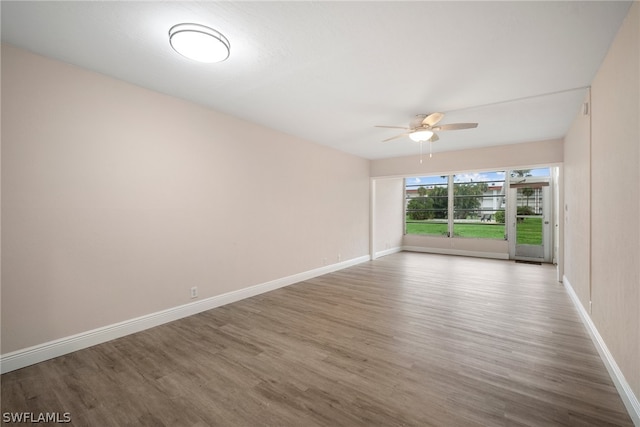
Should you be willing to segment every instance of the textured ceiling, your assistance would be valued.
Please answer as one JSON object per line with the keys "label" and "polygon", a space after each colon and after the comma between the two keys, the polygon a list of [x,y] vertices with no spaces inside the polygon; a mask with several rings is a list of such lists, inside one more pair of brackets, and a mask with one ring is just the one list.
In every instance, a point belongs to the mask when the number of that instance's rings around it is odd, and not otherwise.
{"label": "textured ceiling", "polygon": [[[394,130],[372,127],[376,125],[407,126],[416,115],[439,111],[447,114],[441,123],[478,122],[478,129],[442,132],[433,152],[508,144],[563,137],[581,105],[584,95],[632,3],[619,1],[521,2],[322,2],[95,2],[1,2],[2,41],[160,92],[202,104],[216,110],[369,159],[417,154],[418,146],[407,137],[383,144],[379,141],[397,134]],[[183,22],[201,23],[221,31],[231,42],[231,57],[219,64],[196,64],[176,54],[169,46],[167,32],[172,25]]]}

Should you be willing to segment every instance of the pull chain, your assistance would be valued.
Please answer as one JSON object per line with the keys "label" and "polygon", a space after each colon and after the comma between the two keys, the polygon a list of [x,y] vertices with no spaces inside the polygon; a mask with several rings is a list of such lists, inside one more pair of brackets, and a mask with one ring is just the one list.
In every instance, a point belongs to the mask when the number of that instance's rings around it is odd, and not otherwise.
{"label": "pull chain", "polygon": [[429,144],[429,157],[432,158],[432,142],[430,139]]}
{"label": "pull chain", "polygon": [[420,141],[420,164],[424,163],[423,162],[423,157],[422,159],[423,153],[423,141]]}

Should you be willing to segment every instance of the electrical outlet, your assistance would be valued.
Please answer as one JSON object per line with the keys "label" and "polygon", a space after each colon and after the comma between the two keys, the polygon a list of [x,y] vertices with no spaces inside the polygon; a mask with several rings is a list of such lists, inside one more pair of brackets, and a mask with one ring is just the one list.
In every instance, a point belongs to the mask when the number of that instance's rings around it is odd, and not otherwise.
{"label": "electrical outlet", "polygon": [[198,290],[196,286],[195,286],[190,289],[190,296],[193,300],[193,298],[197,298],[198,294]]}

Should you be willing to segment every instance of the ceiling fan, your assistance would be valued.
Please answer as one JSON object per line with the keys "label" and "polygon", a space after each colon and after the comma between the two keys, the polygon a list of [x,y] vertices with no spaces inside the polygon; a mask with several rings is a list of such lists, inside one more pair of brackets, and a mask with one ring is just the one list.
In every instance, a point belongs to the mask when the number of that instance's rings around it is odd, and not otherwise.
{"label": "ceiling fan", "polygon": [[381,142],[386,142],[406,136],[417,142],[436,142],[439,138],[435,132],[441,131],[458,130],[478,127],[478,123],[456,123],[450,124],[436,125],[441,121],[445,114],[436,112],[428,115],[416,115],[417,119],[411,127],[387,126],[375,126],[380,128],[403,129],[408,131],[384,140]]}

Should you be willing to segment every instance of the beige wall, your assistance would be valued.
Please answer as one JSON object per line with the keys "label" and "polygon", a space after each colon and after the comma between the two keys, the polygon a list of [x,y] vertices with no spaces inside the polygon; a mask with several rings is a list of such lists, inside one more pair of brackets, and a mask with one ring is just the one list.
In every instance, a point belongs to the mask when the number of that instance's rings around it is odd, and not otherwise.
{"label": "beige wall", "polygon": [[8,46],[2,46],[2,354],[190,302],[189,289],[198,285],[200,299],[298,273],[369,254],[369,161],[358,158],[185,102]]}
{"label": "beige wall", "polygon": [[639,64],[640,40],[639,5],[637,1],[622,27],[592,85],[592,315],[593,321],[637,396],[640,396],[640,242],[639,214],[640,188],[635,183],[639,182],[640,118],[640,69]]}
{"label": "beige wall", "polygon": [[403,209],[404,189],[404,180],[401,178],[393,178],[389,179],[378,179],[373,181],[373,198],[374,202],[373,211],[373,238],[374,244],[373,253],[378,254],[401,247],[404,233]]}
{"label": "beige wall", "polygon": [[433,175],[455,173],[467,171],[484,171],[506,169],[516,169],[537,166],[547,166],[563,162],[563,140],[550,140],[543,141],[456,151],[443,152],[434,154],[433,158],[425,158],[421,164],[419,155],[395,158],[375,160],[371,160],[371,176],[376,177]]}
{"label": "beige wall", "polygon": [[[570,281],[572,287],[585,308],[589,309],[590,293],[591,212],[590,208],[591,199],[590,168],[590,116],[583,114],[582,109],[577,115],[565,139],[564,148],[564,204],[563,208],[564,220],[564,254],[565,258],[564,269],[564,274]],[[589,102],[588,94],[584,101]]]}
{"label": "beige wall", "polygon": [[436,236],[428,236],[422,235],[408,234],[404,236],[403,245],[407,250],[421,251],[456,255],[477,256],[501,259],[508,259],[509,255],[509,251],[508,242],[504,240],[490,239],[460,238],[451,238]]}
{"label": "beige wall", "polygon": [[[565,142],[565,161],[567,166],[565,177],[565,199],[568,206],[568,219],[565,231],[565,274],[588,311],[589,276],[585,271],[591,266],[591,282],[592,320],[636,396],[640,396],[640,228],[638,218],[640,210],[640,4],[635,1],[592,84],[591,97],[591,151],[583,117],[578,116]],[[591,245],[590,257],[579,247],[589,241]],[[584,187],[591,178],[590,194]],[[591,230],[590,240],[586,235]]]}

